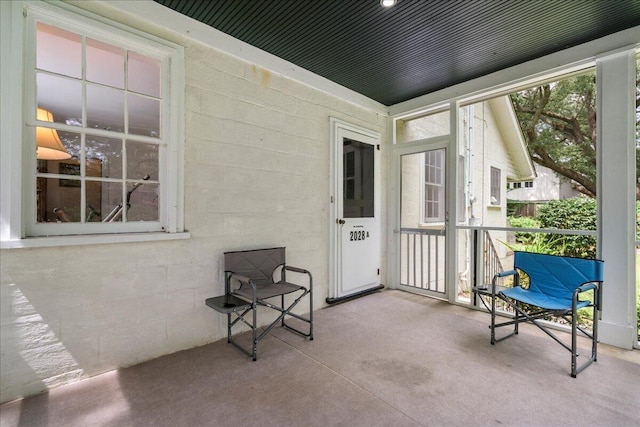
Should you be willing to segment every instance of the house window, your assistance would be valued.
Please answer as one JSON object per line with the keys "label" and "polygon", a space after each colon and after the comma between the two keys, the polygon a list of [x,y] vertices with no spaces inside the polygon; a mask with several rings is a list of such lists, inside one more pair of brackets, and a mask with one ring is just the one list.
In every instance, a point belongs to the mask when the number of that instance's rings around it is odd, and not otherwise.
{"label": "house window", "polygon": [[444,188],[445,180],[445,149],[441,149],[424,152],[424,170],[425,174],[424,185],[424,207],[423,222],[427,223],[434,222],[444,222],[445,202]]}
{"label": "house window", "polygon": [[501,201],[501,193],[500,189],[501,183],[501,170],[495,167],[491,167],[490,186],[490,205],[500,205]]}
{"label": "house window", "polygon": [[522,182],[512,182],[508,184],[508,188],[511,189],[529,188],[533,188],[533,181],[526,181]]}
{"label": "house window", "polygon": [[23,216],[27,236],[164,231],[182,232],[182,167],[179,162],[183,147],[179,130],[182,126],[180,115],[171,112],[181,110],[183,85],[183,53],[181,48],[155,38],[133,33],[50,5],[34,5],[27,8],[25,56],[25,126],[22,143],[27,145],[27,159],[21,163],[25,179]]}

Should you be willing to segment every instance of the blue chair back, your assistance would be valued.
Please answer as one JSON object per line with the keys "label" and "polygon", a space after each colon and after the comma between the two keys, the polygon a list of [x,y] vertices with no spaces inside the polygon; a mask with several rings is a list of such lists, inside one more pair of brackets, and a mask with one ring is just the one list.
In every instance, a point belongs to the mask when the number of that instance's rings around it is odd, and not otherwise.
{"label": "blue chair back", "polygon": [[527,252],[515,251],[514,267],[526,272],[530,279],[529,290],[558,298],[570,298],[576,288],[586,283],[603,281],[603,261],[595,259],[585,259]]}

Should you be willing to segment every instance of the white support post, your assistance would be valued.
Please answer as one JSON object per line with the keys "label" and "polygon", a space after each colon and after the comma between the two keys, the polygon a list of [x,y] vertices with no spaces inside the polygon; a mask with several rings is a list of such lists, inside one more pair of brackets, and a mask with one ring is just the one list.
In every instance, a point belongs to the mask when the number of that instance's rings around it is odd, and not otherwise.
{"label": "white support post", "polygon": [[624,348],[631,349],[636,339],[635,312],[635,276],[634,271],[635,241],[635,91],[635,49],[631,47],[602,55],[596,58],[597,102],[597,158],[598,180],[598,227],[599,257],[605,260],[604,273],[602,319],[599,325],[600,342]]}

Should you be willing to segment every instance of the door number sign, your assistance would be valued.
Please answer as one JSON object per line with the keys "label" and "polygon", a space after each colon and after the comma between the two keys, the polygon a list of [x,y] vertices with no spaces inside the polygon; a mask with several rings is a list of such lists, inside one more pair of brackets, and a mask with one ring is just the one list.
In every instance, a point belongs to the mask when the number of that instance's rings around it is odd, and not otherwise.
{"label": "door number sign", "polygon": [[365,240],[365,239],[370,237],[368,231],[364,230],[356,230],[354,231],[350,231],[350,236],[349,240],[352,241],[356,241]]}

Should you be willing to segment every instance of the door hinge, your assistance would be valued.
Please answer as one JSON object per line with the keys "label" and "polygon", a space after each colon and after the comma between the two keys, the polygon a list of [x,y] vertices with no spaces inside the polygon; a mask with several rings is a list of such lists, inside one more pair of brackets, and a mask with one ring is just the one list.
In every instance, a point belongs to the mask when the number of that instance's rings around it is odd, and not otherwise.
{"label": "door hinge", "polygon": [[377,272],[378,277],[380,274],[380,270],[378,267]]}
{"label": "door hinge", "polygon": [[381,149],[381,148],[380,144],[377,144],[376,147],[379,152]]}

